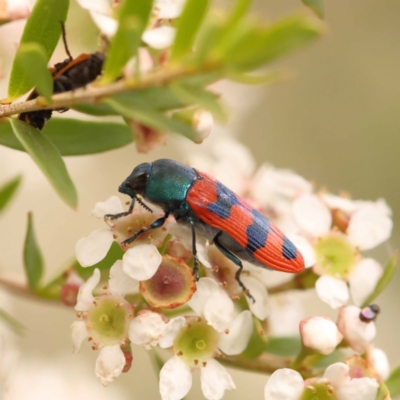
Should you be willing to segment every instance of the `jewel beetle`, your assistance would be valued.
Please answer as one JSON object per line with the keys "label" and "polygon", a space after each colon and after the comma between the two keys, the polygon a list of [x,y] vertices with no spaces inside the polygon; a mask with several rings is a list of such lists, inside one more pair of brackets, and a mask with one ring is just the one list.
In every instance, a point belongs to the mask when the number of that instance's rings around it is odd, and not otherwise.
{"label": "jewel beetle", "polygon": [[119,188],[120,192],[132,198],[128,211],[117,214],[106,214],[106,218],[114,219],[128,215],[132,212],[136,201],[145,206],[139,196],[145,200],[158,206],[165,212],[164,216],[156,220],[149,226],[141,229],[122,242],[125,245],[129,244],[146,231],[161,227],[171,214],[178,223],[186,225],[191,229],[192,237],[192,250],[194,258],[194,273],[197,279],[199,263],[196,248],[196,234],[201,235],[214,244],[221,252],[238,266],[235,277],[243,290],[252,298],[240,278],[243,267],[241,259],[264,268],[293,273],[299,272],[305,268],[302,255],[284,234],[271,222],[267,218],[220,182],[206,174],[181,163],[168,159],[160,159],[151,163],[144,163],[137,166]]}
{"label": "jewel beetle", "polygon": [[[64,45],[68,58],[61,62],[55,64],[51,71],[53,78],[53,94],[61,93],[83,87],[97,78],[101,73],[105,58],[103,53],[97,52],[90,54],[83,53],[74,59],[71,54],[68,48],[64,24],[61,22],[62,32],[62,36]],[[43,129],[47,121],[51,118],[53,110],[51,109],[40,110],[22,113],[17,118],[26,122],[39,130]],[[38,92],[34,88],[26,100],[33,100],[39,96]],[[60,112],[68,111],[68,108],[55,109]]]}

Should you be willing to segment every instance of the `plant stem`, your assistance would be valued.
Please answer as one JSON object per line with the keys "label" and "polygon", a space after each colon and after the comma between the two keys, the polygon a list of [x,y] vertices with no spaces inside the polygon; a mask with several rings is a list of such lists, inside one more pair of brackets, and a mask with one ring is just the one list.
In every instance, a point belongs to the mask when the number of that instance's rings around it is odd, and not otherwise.
{"label": "plant stem", "polygon": [[277,369],[290,367],[291,362],[290,358],[264,353],[259,357],[255,359],[251,359],[245,358],[241,356],[231,356],[217,357],[220,362],[226,366],[243,370],[259,372],[270,374],[277,370]]}
{"label": "plant stem", "polygon": [[[135,78],[127,79],[122,79],[107,85],[94,84],[75,90],[57,94],[52,96],[52,103],[47,103],[44,98],[40,96],[35,99],[23,102],[6,105],[0,105],[0,118],[10,116],[16,114],[46,109],[69,108],[74,105],[83,103],[92,104],[98,102],[103,98],[122,92],[138,90],[151,87],[164,86],[180,78],[188,77],[207,73],[216,72],[222,67],[218,64],[206,64],[200,68],[192,67],[185,67],[181,66],[166,68],[150,73],[139,80]],[[217,74],[214,80],[217,79]]]}

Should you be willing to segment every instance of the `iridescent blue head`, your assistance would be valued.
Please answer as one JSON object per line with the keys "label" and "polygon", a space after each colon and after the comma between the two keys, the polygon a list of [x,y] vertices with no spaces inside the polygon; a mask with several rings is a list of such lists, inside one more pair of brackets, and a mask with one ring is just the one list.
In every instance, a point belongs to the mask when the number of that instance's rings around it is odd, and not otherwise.
{"label": "iridescent blue head", "polygon": [[148,179],[151,171],[152,165],[151,163],[143,163],[134,168],[132,172],[125,181],[121,184],[119,188],[119,192],[129,195],[133,200],[138,195],[143,195],[146,189]]}

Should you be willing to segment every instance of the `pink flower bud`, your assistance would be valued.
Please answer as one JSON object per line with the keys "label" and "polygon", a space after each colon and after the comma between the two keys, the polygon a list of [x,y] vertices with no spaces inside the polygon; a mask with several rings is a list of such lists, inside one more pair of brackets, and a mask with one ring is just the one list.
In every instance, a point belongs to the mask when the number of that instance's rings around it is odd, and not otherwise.
{"label": "pink flower bud", "polygon": [[331,319],[325,316],[314,316],[301,321],[299,329],[302,340],[304,346],[312,349],[322,354],[328,354],[332,353],[338,344],[342,341],[343,337],[336,325]]}

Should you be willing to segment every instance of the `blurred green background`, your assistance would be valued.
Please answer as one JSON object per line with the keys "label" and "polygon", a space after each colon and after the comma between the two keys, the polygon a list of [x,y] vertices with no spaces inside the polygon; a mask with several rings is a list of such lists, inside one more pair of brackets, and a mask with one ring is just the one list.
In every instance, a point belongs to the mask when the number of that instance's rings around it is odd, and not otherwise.
{"label": "blurred green background", "polygon": [[[400,149],[400,23],[400,2],[395,0],[326,0],[326,17],[329,30],[321,40],[280,62],[276,67],[291,67],[296,73],[294,79],[270,88],[244,89],[238,86],[228,88],[223,94],[234,112],[228,126],[252,151],[259,163],[267,161],[281,168],[289,168],[334,192],[345,190],[357,199],[376,199],[383,196],[393,209],[395,229],[392,240],[372,254],[382,262],[388,259],[394,249],[399,248],[400,226],[400,163],[398,154]],[[27,211],[33,210],[39,243],[42,248],[50,276],[72,256],[76,241],[98,227],[100,222],[88,217],[94,203],[115,194],[120,182],[138,162],[169,156],[183,157],[177,150],[179,139],[170,139],[167,147],[139,157],[133,146],[96,156],[67,158],[67,165],[80,195],[79,212],[74,212],[61,203],[37,168],[26,155],[6,148],[0,148],[0,182],[20,172],[24,173],[25,179],[17,200],[2,217],[0,235],[1,266],[21,272],[22,258],[21,254]],[[84,379],[98,388],[101,384],[94,376],[94,361],[97,354],[84,345],[80,355],[71,355],[69,326],[75,318],[72,311],[61,307],[12,297],[6,302],[28,329],[26,335],[17,341],[25,361],[41,359],[44,366],[56,365],[68,379]],[[105,399],[158,399],[157,379],[153,372],[146,351],[135,348],[132,370],[102,392]],[[400,284],[398,275],[378,301],[383,310],[377,322],[378,330],[376,344],[388,353],[392,368],[400,362],[400,325],[398,307],[400,298],[397,288]],[[66,28],[71,51],[74,56],[83,51],[92,52],[96,47],[96,31],[87,13],[81,12],[73,1]],[[226,399],[261,399],[266,376],[232,371],[238,390],[227,394]],[[254,9],[258,18],[274,19],[293,11],[305,9],[299,0],[255,1]],[[18,35],[1,30],[0,53],[4,55],[3,64],[7,72],[18,41]],[[310,298],[308,312],[334,315],[327,306]],[[196,372],[195,387],[186,398],[193,400],[202,398]],[[59,46],[54,62],[66,58],[63,49]],[[70,376],[78,367],[82,369],[78,378]],[[7,76],[0,82],[4,94]],[[87,34],[78,36],[83,25]],[[73,400],[84,399],[77,394]]]}

